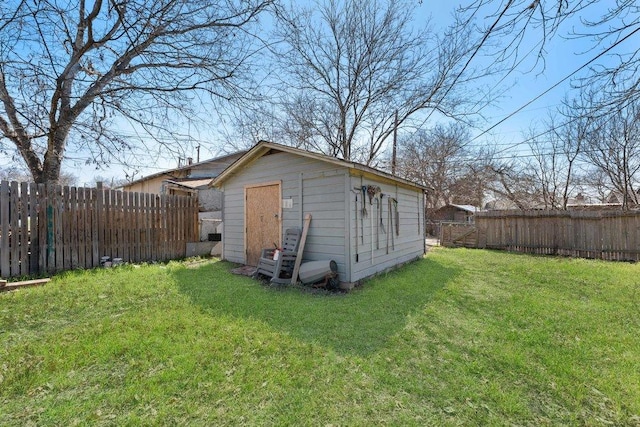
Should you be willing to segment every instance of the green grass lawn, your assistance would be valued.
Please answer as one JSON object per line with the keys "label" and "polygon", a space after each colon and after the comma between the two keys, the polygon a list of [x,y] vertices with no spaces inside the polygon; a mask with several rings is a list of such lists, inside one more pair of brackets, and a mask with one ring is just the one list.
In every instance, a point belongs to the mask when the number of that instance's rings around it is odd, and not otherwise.
{"label": "green grass lawn", "polygon": [[54,278],[47,286],[0,294],[0,425],[484,425],[640,425],[640,265],[519,255],[479,250],[437,249],[421,260],[369,282],[347,294],[331,294],[293,287],[274,288],[228,272],[232,265],[214,260],[67,273]]}

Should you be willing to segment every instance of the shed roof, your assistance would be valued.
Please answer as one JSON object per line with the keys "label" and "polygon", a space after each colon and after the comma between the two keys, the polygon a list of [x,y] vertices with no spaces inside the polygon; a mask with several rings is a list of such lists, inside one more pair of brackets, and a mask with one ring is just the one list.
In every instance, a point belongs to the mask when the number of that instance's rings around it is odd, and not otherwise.
{"label": "shed roof", "polygon": [[283,152],[301,156],[333,164],[340,167],[348,168],[351,175],[375,178],[395,184],[424,191],[428,189],[421,185],[356,162],[347,161],[337,158],[271,142],[265,141],[260,141],[240,158],[233,163],[218,176],[211,181],[210,186],[220,186],[228,179],[235,175],[240,171],[259,158],[265,155],[275,152]]}
{"label": "shed roof", "polygon": [[472,205],[466,205],[452,204],[450,205],[462,210],[470,212],[479,212],[480,210],[481,209]]}

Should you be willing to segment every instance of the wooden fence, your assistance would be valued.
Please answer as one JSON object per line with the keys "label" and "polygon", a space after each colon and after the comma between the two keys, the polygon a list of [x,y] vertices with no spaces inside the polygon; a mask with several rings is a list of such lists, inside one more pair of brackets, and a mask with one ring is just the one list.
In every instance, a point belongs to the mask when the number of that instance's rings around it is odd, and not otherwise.
{"label": "wooden fence", "polygon": [[441,241],[442,246],[459,246],[497,249],[536,254],[545,254],[622,261],[640,261],[640,212],[611,211],[607,212],[577,211],[494,211],[478,213],[475,217],[475,224],[447,224],[442,226]]}
{"label": "wooden fence", "polygon": [[438,224],[440,244],[443,246],[455,247],[479,248],[479,239],[480,234],[478,229],[474,223],[449,221],[442,221]]}
{"label": "wooden fence", "polygon": [[161,261],[184,257],[186,253],[186,242],[198,241],[197,199],[193,197],[124,192],[99,188],[77,188],[2,181],[0,185],[0,277],[13,277],[54,272],[79,268],[91,268],[99,266],[102,257],[119,258],[126,262]]}

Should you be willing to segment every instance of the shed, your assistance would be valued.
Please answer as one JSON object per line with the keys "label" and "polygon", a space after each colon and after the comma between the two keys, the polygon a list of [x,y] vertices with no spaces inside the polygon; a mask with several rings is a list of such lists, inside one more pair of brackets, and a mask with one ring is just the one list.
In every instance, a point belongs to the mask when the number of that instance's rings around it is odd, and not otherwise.
{"label": "shed", "polygon": [[467,223],[473,223],[475,220],[475,214],[480,211],[480,209],[471,205],[448,204],[437,209],[427,210],[427,233],[433,236],[440,236],[442,224],[450,222]]}
{"label": "shed", "polygon": [[474,215],[481,210],[480,209],[471,205],[448,204],[433,211],[429,217],[430,220],[443,222],[442,221],[474,223]]}
{"label": "shed", "polygon": [[[312,218],[306,242],[303,261],[336,260],[340,282],[352,283],[387,269],[422,256],[425,252],[424,207],[424,187],[364,165],[265,141],[261,141],[213,180],[210,185],[220,188],[223,195],[223,245],[222,258],[232,262],[256,265],[261,249],[280,244],[284,230],[294,227],[302,227],[304,215],[310,213]],[[362,192],[362,187],[379,190],[381,197],[371,199]]]}

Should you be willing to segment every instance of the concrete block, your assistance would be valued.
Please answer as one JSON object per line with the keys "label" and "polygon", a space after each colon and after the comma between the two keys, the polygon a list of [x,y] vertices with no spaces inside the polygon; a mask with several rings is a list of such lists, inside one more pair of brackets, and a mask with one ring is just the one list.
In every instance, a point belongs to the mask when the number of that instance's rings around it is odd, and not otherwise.
{"label": "concrete block", "polygon": [[186,257],[205,256],[210,255],[212,250],[214,246],[217,242],[203,241],[205,242],[191,242],[187,243],[186,248]]}
{"label": "concrete block", "polygon": [[215,244],[211,250],[210,255],[218,257],[222,255],[222,242],[211,242]]}

